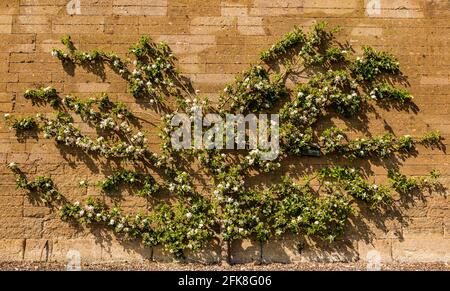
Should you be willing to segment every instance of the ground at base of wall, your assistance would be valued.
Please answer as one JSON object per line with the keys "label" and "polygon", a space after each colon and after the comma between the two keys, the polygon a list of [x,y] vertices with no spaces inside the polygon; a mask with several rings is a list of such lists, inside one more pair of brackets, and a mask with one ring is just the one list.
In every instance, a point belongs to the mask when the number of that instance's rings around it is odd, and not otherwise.
{"label": "ground at base of wall", "polygon": [[[240,264],[225,266],[219,265],[186,264],[158,263],[154,262],[144,263],[131,263],[123,262],[121,263],[82,264],[81,270],[94,271],[107,271],[111,270],[134,271],[172,271],[176,270],[181,271],[356,271],[367,270],[367,265],[363,263],[312,263],[290,264],[265,264],[261,265],[251,264]],[[66,266],[60,263],[26,262],[0,262],[0,270],[5,271],[9,270],[18,271],[29,271],[38,270],[51,271],[66,270]],[[450,265],[447,263],[401,263],[399,264],[381,264],[381,270],[396,271],[450,271]]]}

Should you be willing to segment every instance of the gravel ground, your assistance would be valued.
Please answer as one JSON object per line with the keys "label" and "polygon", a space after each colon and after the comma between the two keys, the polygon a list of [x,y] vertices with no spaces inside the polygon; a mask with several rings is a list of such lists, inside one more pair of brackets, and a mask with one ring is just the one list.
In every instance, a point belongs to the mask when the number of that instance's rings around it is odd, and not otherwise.
{"label": "gravel ground", "polygon": [[[366,265],[362,263],[312,263],[290,264],[264,264],[260,265],[252,264],[240,264],[227,266],[219,265],[186,264],[164,263],[148,262],[150,263],[131,263],[123,262],[121,263],[83,264],[80,269],[84,270],[95,271],[99,270],[106,271],[110,270],[133,271],[172,271],[176,270],[181,271],[301,271],[305,270],[312,271],[334,271],[357,270],[366,270]],[[66,266],[60,263],[24,262],[0,262],[0,270],[21,270],[28,271],[39,270],[52,271],[65,270]],[[450,265],[443,263],[424,263],[406,264],[390,264],[382,265],[382,270],[398,271],[402,270],[415,271],[431,270],[438,271],[450,271]]]}

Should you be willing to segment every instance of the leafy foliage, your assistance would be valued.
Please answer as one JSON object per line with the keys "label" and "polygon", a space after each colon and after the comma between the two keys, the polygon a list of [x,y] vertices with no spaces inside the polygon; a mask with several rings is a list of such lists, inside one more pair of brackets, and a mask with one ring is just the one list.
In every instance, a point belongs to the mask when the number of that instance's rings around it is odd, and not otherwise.
{"label": "leafy foliage", "polygon": [[244,72],[242,76],[237,77],[235,83],[227,86],[224,90],[224,95],[221,96],[221,103],[223,104],[227,103],[230,110],[240,112],[257,112],[262,110],[266,110],[273,107],[275,103],[283,97],[287,95],[287,89],[280,82],[280,80],[271,81],[269,75],[268,71],[261,66],[253,66],[249,71]]}
{"label": "leafy foliage", "polygon": [[29,99],[32,101],[33,105],[37,104],[46,103],[50,104],[53,107],[58,107],[60,104],[60,100],[57,92],[55,88],[50,87],[46,87],[46,88],[37,89],[33,90],[27,90],[24,95],[25,99]]}

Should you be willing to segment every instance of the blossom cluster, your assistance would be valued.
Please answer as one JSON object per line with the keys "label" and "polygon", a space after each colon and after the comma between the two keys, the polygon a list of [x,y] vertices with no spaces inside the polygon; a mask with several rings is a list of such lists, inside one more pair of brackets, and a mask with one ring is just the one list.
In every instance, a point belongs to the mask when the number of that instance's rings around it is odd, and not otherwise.
{"label": "blossom cluster", "polygon": [[58,191],[51,177],[47,176],[37,176],[34,181],[29,181],[25,174],[21,171],[16,163],[12,162],[8,164],[8,168],[13,172],[16,178],[16,189],[23,189],[29,192],[30,197],[46,204],[51,204],[55,201],[61,200],[62,196]]}
{"label": "blossom cluster", "polygon": [[136,60],[132,64],[136,67],[131,73],[128,80],[130,92],[137,98],[147,97],[149,102],[151,104],[152,104],[163,99],[166,94],[176,92],[176,81],[178,76],[173,63],[175,59],[167,44],[163,42],[156,44],[151,42],[151,38],[147,37],[142,37],[137,44],[130,48],[130,53],[135,56]]}
{"label": "blossom cluster", "polygon": [[150,196],[158,191],[160,187],[156,182],[152,175],[128,170],[119,170],[106,177],[105,179],[99,182],[99,186],[103,191],[108,192],[117,191],[121,185],[128,185],[138,189],[137,192],[138,196],[145,197]]}
{"label": "blossom cluster", "polygon": [[42,88],[38,89],[29,89],[25,91],[24,96],[27,99],[31,99],[33,105],[39,105],[45,103],[45,104],[49,104],[53,107],[58,107],[60,104],[60,100],[56,89],[49,86],[49,87]]}
{"label": "blossom cluster", "polygon": [[101,155],[110,158],[115,158],[138,159],[144,157],[148,151],[144,144],[145,139],[139,139],[137,143],[130,143],[121,141],[114,144],[108,141],[103,136],[93,139],[83,134],[80,129],[75,126],[71,117],[60,112],[55,119],[43,119],[42,129],[44,133],[44,137],[48,139],[53,138],[55,139],[57,143],[81,149],[81,150]]}
{"label": "blossom cluster", "polygon": [[215,212],[211,205],[204,199],[200,198],[171,206],[167,204],[160,204],[147,214],[138,214],[134,216],[122,214],[121,210],[116,207],[109,209],[101,203],[89,197],[84,206],[79,202],[64,204],[61,208],[60,213],[62,220],[75,220],[82,224],[88,225],[93,224],[102,225],[113,230],[116,234],[131,238],[137,238],[141,239],[144,245],[149,247],[161,244],[170,253],[181,260],[184,256],[183,250],[188,250],[197,251],[209,240],[213,237],[213,229],[216,223],[214,216]]}
{"label": "blossom cluster", "polygon": [[258,112],[262,110],[266,110],[272,108],[276,102],[287,95],[287,90],[279,79],[271,80],[268,71],[260,65],[252,67],[241,76],[237,77],[234,83],[229,85],[225,88],[220,101],[222,107],[226,106],[228,110],[240,112]]}
{"label": "blossom cluster", "polygon": [[[91,124],[100,129],[109,130],[113,130],[124,134],[128,134],[132,132],[130,124],[124,119],[128,119],[132,117],[131,113],[124,104],[120,102],[116,104],[111,102],[105,93],[101,98],[91,98],[86,101],[84,101],[76,97],[69,95],[63,98],[63,104],[76,113],[81,116],[83,120]],[[97,105],[98,110],[95,110],[94,105]]]}
{"label": "blossom cluster", "polygon": [[28,131],[33,130],[38,128],[38,123],[35,117],[30,117],[32,116],[20,118],[13,117],[10,113],[5,113],[4,116],[7,125],[9,125],[11,129],[13,129],[17,131],[17,132],[22,131]]}

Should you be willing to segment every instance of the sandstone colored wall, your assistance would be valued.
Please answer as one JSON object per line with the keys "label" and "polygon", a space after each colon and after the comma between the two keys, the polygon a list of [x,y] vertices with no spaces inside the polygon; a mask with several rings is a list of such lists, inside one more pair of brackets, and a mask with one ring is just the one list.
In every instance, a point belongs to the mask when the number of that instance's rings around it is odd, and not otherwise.
{"label": "sandstone colored wall", "polygon": [[[101,48],[123,54],[143,34],[151,35],[154,39],[167,41],[178,57],[180,70],[191,78],[196,88],[215,99],[225,83],[233,79],[234,75],[258,60],[258,53],[296,25],[307,28],[314,21],[320,19],[344,28],[339,38],[348,39],[357,51],[363,44],[390,51],[399,58],[403,72],[407,75],[419,112],[413,113],[382,110],[369,114],[367,125],[375,135],[390,129],[397,134],[419,135],[431,129],[439,129],[445,138],[444,144],[450,144],[450,0],[207,0],[0,0],[0,112],[30,114],[51,109],[34,107],[22,97],[27,88],[52,85],[61,92],[87,96],[104,91],[109,92],[113,98],[129,102],[130,107],[144,118],[157,120],[157,116],[138,107],[126,90],[126,83],[109,72],[104,80],[79,68],[71,75],[64,71],[59,61],[50,56],[51,47],[59,47],[60,36],[71,34],[75,43],[82,49]],[[78,180],[102,178],[104,174],[101,162],[81,160],[59,151],[51,140],[31,139],[20,141],[6,127],[2,118],[0,122],[0,260],[49,260],[66,261],[69,250],[79,250],[83,261],[144,260],[153,259],[161,261],[171,260],[159,249],[144,249],[134,243],[122,243],[107,233],[76,228],[60,221],[57,215],[44,206],[33,205],[22,192],[16,192],[14,178],[6,167],[7,163],[15,161],[30,174],[51,174],[61,191],[70,199],[81,199],[96,192],[91,187],[79,193]],[[450,202],[445,193],[425,193],[399,206],[399,213],[389,213],[381,217],[369,214],[363,217],[368,221],[352,221],[348,236],[340,243],[332,247],[316,245],[298,238],[288,238],[263,245],[248,241],[234,243],[231,247],[232,262],[352,261],[365,260],[374,249],[380,253],[383,262],[448,261],[450,257]],[[450,155],[444,151],[419,148],[417,156],[397,161],[406,175],[422,175],[435,168],[441,171],[443,185],[450,186]],[[213,244],[203,254],[188,257],[192,261],[219,261],[221,248]],[[382,165],[360,161],[360,165],[371,170],[375,179],[386,175]],[[145,207],[147,202],[139,198],[128,197],[123,203],[125,208]],[[305,164],[318,165],[320,161],[306,158]],[[299,243],[306,247],[298,249]]]}

